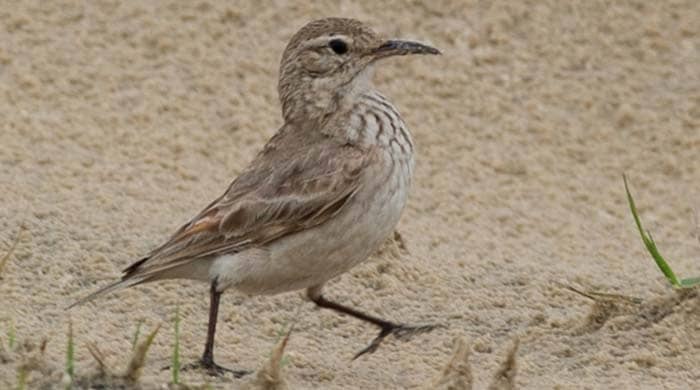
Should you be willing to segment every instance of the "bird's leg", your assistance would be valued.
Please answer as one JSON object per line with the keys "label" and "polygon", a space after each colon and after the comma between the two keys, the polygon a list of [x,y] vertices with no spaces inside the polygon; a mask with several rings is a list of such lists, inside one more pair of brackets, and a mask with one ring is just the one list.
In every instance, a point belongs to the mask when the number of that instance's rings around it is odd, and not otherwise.
{"label": "bird's leg", "polygon": [[244,370],[234,370],[223,367],[215,363],[213,358],[214,340],[216,329],[221,292],[217,291],[217,281],[215,280],[211,283],[210,294],[210,307],[207,337],[204,352],[199,362],[183,367],[183,370],[191,368],[205,368],[209,374],[213,376],[218,376],[227,373],[232,373],[234,377],[239,378],[251,372]]}
{"label": "bird's leg", "polygon": [[218,318],[218,310],[220,301],[221,293],[216,290],[216,280],[212,282],[210,290],[210,307],[208,325],[207,335],[204,352],[201,359],[202,366],[208,369],[216,367],[213,358],[213,352],[215,335]]}
{"label": "bird's leg", "polygon": [[411,326],[392,322],[364,313],[352,308],[328,300],[316,289],[308,289],[307,295],[318,307],[329,309],[352,316],[361,320],[371,323],[380,328],[380,332],[370,344],[355,355],[353,360],[367,353],[373,353],[379,346],[386,337],[393,334],[397,339],[407,338],[413,335],[431,331],[437,327],[436,325]]}

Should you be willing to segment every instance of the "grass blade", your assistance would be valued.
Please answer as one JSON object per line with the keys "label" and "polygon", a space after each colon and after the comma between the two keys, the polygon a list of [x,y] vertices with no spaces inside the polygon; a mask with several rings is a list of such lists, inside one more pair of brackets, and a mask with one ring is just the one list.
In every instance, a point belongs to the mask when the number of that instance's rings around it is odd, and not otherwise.
{"label": "grass blade", "polygon": [[9,259],[12,255],[21,238],[22,229],[21,227],[16,237],[15,240],[6,254],[1,258],[0,259],[0,274],[2,274],[2,272],[5,266]]}
{"label": "grass blade", "polygon": [[7,337],[8,337],[8,349],[13,350],[15,345],[16,339],[16,332],[14,322],[14,320],[10,320]]}
{"label": "grass blade", "polygon": [[179,375],[180,367],[179,348],[180,350],[179,343],[180,311],[179,303],[176,309],[174,324],[175,328],[174,333],[174,341],[172,361],[171,369],[172,375],[172,383],[176,385],[179,384]]}
{"label": "grass blade", "polygon": [[134,334],[132,338],[132,351],[136,348],[137,344],[139,338],[142,325],[144,321],[143,319],[142,319],[138,321]]}
{"label": "grass blade", "polygon": [[674,288],[688,288],[700,285],[700,277],[690,278],[679,280],[671,268],[660,253],[650,232],[644,230],[637,212],[636,206],[629,189],[626,175],[623,174],[623,179],[629,205],[632,214],[636,225],[641,236],[643,243],[661,271]]}
{"label": "grass blade", "polygon": [[27,383],[28,372],[27,368],[23,365],[20,365],[17,371],[17,385],[16,389],[19,390],[24,390],[27,388],[26,381]]}
{"label": "grass blade", "polygon": [[695,277],[691,278],[681,279],[679,282],[681,287],[684,288],[688,288],[700,285],[700,277]]}
{"label": "grass blade", "polygon": [[104,376],[107,372],[106,365],[106,361],[103,353],[99,349],[96,343],[92,342],[88,342],[86,346],[89,352],[98,364],[99,373]]}
{"label": "grass blade", "polygon": [[68,336],[66,358],[66,373],[68,376],[71,383],[66,387],[71,388],[74,377],[74,347],[73,328],[72,319],[69,319],[68,328]]}

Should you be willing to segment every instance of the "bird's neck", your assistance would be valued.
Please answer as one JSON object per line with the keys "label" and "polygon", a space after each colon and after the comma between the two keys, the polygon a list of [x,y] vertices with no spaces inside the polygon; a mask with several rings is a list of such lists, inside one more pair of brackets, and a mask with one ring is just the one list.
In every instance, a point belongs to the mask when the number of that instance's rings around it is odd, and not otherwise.
{"label": "bird's neck", "polygon": [[374,91],[371,81],[375,69],[370,65],[354,76],[347,74],[348,80],[343,82],[343,78],[336,77],[314,78],[310,77],[295,85],[286,85],[284,81],[280,81],[280,96],[282,103],[282,112],[286,123],[321,123],[334,116],[340,115],[352,105],[360,96]]}

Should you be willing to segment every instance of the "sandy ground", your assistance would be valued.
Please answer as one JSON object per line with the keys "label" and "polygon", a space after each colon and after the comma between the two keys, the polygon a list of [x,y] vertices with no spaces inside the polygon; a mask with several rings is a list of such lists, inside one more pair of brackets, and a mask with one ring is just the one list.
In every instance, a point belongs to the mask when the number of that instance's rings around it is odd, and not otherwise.
{"label": "sandy ground", "polygon": [[[680,275],[700,275],[697,217],[700,171],[700,5],[696,0],[653,2],[566,1],[494,2],[445,0],[422,6],[419,2],[332,2],[303,5],[283,1],[239,4],[206,0],[191,2],[52,1],[10,2],[0,5],[0,255],[10,248],[21,225],[26,229],[0,277],[0,389],[15,386],[20,366],[30,367],[29,388],[58,386],[63,379],[68,319],[73,318],[77,379],[84,380],[98,372],[86,344],[96,343],[113,373],[125,369],[136,324],[144,320],[142,334],[162,324],[138,385],[158,389],[170,382],[170,373],[160,369],[171,361],[174,309],[180,304],[182,361],[191,362],[200,355],[206,329],[207,286],[176,280],[123,291],[66,313],[64,306],[118,275],[119,270],[156,245],[224,189],[281,123],[276,91],[278,59],[291,34],[310,19],[339,14],[364,20],[386,35],[422,39],[443,50],[443,57],[392,59],[378,73],[376,83],[400,108],[418,146],[415,187],[398,229],[404,243],[389,243],[380,254],[329,285],[328,296],[386,317],[411,323],[440,322],[448,327],[404,342],[391,339],[376,353],[353,362],[349,359],[375,335],[375,330],[352,319],[317,310],[298,293],[248,299],[231,294],[224,295],[215,354],[222,365],[257,370],[267,361],[280,335],[294,324],[281,376],[290,388],[359,389],[430,388],[452,356],[456,337],[466,340],[460,353],[469,357],[474,389],[488,388],[517,338],[521,345],[513,358],[518,370],[509,386],[529,389],[572,388],[690,388],[700,380],[700,296],[673,292],[645,253],[627,208],[621,174],[628,173],[645,223]],[[233,389],[251,379],[211,379],[196,371],[182,373],[183,382]],[[638,300],[591,300],[562,286],[624,295]],[[8,348],[8,332],[16,332],[14,349]]]}

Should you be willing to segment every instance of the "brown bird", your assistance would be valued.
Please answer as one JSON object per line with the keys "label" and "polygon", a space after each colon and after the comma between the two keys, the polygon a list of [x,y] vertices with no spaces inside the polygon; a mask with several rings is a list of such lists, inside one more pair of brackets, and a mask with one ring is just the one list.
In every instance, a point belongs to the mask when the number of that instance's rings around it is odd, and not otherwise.
{"label": "brown bird", "polygon": [[122,278],[75,303],[71,307],[117,289],[163,279],[186,278],[210,282],[210,309],[208,330],[204,353],[198,364],[213,374],[231,371],[214,363],[213,350],[219,303],[222,292],[230,288],[249,295],[280,293],[305,288],[308,298],[320,307],[336,310],[380,327],[379,335],[354,357],[375,351],[384,338],[392,334],[398,337],[431,330],[432,326],[408,326],[382,319],[328,300],[321,294],[324,283],[368,258],[392,233],[406,203],[414,165],[414,146],[410,133],[396,108],[371,83],[375,63],[387,57],[412,54],[441,54],[436,48],[412,41],[382,39],[366,25],[353,19],[327,18],[308,23],[292,37],[282,56],[278,87],[284,123],[242,174],[231,183],[225,192],[179,229],[163,244],[125,269]]}

